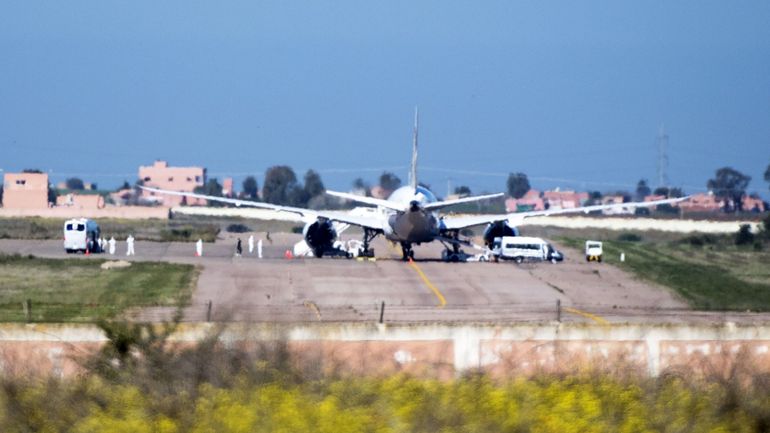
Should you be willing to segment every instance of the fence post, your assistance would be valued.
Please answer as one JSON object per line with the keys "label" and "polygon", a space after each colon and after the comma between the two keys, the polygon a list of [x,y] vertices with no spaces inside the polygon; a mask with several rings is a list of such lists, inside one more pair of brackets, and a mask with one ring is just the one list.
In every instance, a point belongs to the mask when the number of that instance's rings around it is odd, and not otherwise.
{"label": "fence post", "polygon": [[31,322],[32,320],[32,316],[31,299],[28,299],[23,302],[23,309],[26,321]]}
{"label": "fence post", "polygon": [[381,305],[379,320],[379,324],[383,324],[384,316],[385,302],[383,301],[382,300]]}
{"label": "fence post", "polygon": [[206,317],[206,321],[209,322],[211,321],[212,305],[212,300],[209,300],[207,304],[207,310]]}
{"label": "fence post", "polygon": [[557,318],[556,316],[557,322],[561,323],[561,303],[560,299],[557,299],[556,302],[556,308]]}

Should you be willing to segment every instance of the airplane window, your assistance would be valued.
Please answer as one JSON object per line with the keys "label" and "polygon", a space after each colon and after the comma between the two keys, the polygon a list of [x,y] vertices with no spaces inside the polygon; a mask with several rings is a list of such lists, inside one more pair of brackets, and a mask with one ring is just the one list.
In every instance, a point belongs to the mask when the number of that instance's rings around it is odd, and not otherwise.
{"label": "airplane window", "polygon": [[73,225],[71,224],[67,224],[66,226],[66,230],[70,231],[73,230]]}
{"label": "airplane window", "polygon": [[77,231],[83,231],[85,230],[85,226],[82,224],[78,224],[77,227]]}

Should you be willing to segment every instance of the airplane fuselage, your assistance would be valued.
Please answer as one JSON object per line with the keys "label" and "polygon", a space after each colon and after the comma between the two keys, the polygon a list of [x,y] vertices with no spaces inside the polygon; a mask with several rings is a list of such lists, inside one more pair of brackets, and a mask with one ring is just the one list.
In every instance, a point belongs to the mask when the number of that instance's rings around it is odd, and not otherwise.
{"label": "airplane fuselage", "polygon": [[387,226],[383,230],[386,238],[391,241],[410,244],[418,244],[433,241],[440,233],[439,221],[437,213],[425,210],[423,205],[436,202],[436,197],[431,191],[421,186],[414,188],[406,186],[398,189],[391,194],[388,200],[394,202],[403,204],[406,210],[397,212],[393,211],[389,212],[387,219]]}

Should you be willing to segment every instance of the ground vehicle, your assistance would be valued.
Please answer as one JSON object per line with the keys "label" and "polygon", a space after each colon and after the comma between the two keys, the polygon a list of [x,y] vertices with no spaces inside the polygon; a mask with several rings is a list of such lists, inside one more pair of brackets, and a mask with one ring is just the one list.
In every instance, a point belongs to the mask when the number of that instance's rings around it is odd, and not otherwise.
{"label": "ground vehicle", "polygon": [[514,260],[515,262],[520,263],[526,260],[545,261],[550,261],[553,263],[563,260],[563,254],[555,249],[552,245],[540,238],[533,237],[513,236],[505,236],[494,239],[492,253],[495,260],[504,259]]}
{"label": "ground vehicle", "polygon": [[86,253],[96,253],[103,252],[99,245],[98,240],[101,234],[98,224],[92,220],[84,218],[74,219],[65,221],[64,226],[64,248],[67,253],[83,252]]}
{"label": "ground vehicle", "polygon": [[585,253],[587,261],[595,261],[602,262],[603,246],[602,242],[588,240],[585,244]]}

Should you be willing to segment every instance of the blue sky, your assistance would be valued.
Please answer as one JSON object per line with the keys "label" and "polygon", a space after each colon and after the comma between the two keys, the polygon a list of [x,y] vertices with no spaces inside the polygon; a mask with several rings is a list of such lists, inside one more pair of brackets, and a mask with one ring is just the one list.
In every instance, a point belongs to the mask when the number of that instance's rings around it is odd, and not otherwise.
{"label": "blue sky", "polygon": [[669,135],[669,182],[690,192],[701,190],[717,168],[728,165],[754,177],[748,189],[770,197],[762,175],[770,160],[770,3],[765,1],[721,2],[714,1],[642,2],[471,1],[163,2],[43,2],[11,0],[0,3],[0,168],[8,172],[33,167],[51,172],[55,181],[73,174],[109,187],[135,179],[137,167],[160,157],[175,165],[205,165],[213,176],[260,174],[270,165],[289,164],[299,173],[315,167],[330,188],[346,189],[357,175],[374,182],[383,168],[391,168],[406,180],[414,105],[421,109],[421,179],[443,194],[447,183],[469,185],[475,192],[504,190],[506,172],[527,172],[535,188],[631,189],[641,177],[656,185],[656,135],[662,124]]}

